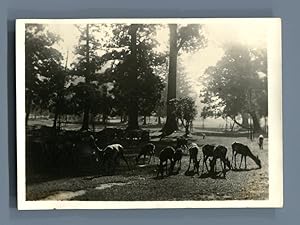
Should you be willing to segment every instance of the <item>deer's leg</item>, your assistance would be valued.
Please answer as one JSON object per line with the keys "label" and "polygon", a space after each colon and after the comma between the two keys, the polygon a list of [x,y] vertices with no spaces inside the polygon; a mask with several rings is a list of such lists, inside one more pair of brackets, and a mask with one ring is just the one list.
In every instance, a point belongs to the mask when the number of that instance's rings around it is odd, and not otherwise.
{"label": "deer's leg", "polygon": [[241,159],[239,168],[241,168],[242,161],[244,156],[242,155],[241,154]]}
{"label": "deer's leg", "polygon": [[246,156],[244,157],[245,165],[245,169],[247,169]]}
{"label": "deer's leg", "polygon": [[209,171],[207,164],[208,155],[205,160],[205,162],[206,170]]}
{"label": "deer's leg", "polygon": [[168,159],[166,162],[166,175],[168,175]]}
{"label": "deer's leg", "polygon": [[234,155],[235,165],[235,170],[237,168],[236,161],[237,153],[236,151]]}
{"label": "deer's leg", "polygon": [[202,169],[201,173],[205,172],[204,171],[204,163],[206,158],[207,157],[203,156]]}
{"label": "deer's leg", "polygon": [[190,167],[191,161],[192,160],[190,156],[189,163],[187,171],[189,171]]}
{"label": "deer's leg", "polygon": [[222,171],[224,170],[223,163],[225,167],[225,165],[224,161],[220,158],[220,163]]}

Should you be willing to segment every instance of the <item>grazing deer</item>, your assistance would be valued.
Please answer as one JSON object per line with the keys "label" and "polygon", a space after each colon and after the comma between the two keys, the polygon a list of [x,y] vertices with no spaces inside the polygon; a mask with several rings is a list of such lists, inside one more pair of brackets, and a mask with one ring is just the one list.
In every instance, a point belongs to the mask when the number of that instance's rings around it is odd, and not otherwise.
{"label": "grazing deer", "polygon": [[172,172],[177,162],[179,163],[179,166],[177,172],[179,172],[181,168],[181,162],[183,154],[183,150],[181,148],[177,148],[175,151],[173,161],[171,165],[170,171]]}
{"label": "grazing deer", "polygon": [[193,162],[193,167],[194,165],[193,172],[197,171],[196,172],[199,176],[199,168],[200,160],[197,160],[198,153],[199,149],[198,145],[194,143],[193,142],[189,148],[189,156],[190,154],[189,165],[187,171],[187,172],[189,171],[191,162]]}
{"label": "grazing deer", "polygon": [[97,151],[94,152],[94,156],[95,154],[98,162],[99,162],[100,166],[103,165],[104,167],[104,171],[107,173],[109,173],[109,168],[111,168],[111,174],[114,174],[116,166],[116,164],[119,164],[119,161],[121,157],[125,162],[128,168],[129,171],[130,169],[128,162],[124,156],[123,152],[124,150],[123,146],[119,144],[113,144],[108,146],[102,150],[98,148]]}
{"label": "grazing deer", "polygon": [[235,165],[235,169],[236,167],[236,158],[237,154],[241,154],[241,160],[239,168],[241,168],[241,166],[243,158],[244,158],[245,165],[245,169],[247,169],[246,157],[248,156],[249,157],[261,168],[261,162],[258,156],[254,156],[247,145],[244,145],[240,143],[234,142],[232,145],[232,162],[234,157]]}
{"label": "grazing deer", "polygon": [[259,134],[258,141],[259,149],[263,149],[263,144],[264,138],[262,134],[260,136]]}
{"label": "grazing deer", "polygon": [[229,159],[226,157],[227,153],[227,148],[225,146],[219,145],[213,149],[213,158],[214,159],[210,160],[210,171],[211,173],[215,173],[216,171],[216,163],[217,159],[220,159],[220,162],[224,178],[226,175],[226,166],[230,169],[231,169],[231,165]]}
{"label": "grazing deer", "polygon": [[203,158],[202,173],[204,172],[204,163],[206,167],[207,172],[208,171],[209,171],[207,164],[207,160],[209,157],[213,157],[214,155],[214,151],[215,145],[214,145],[207,144],[203,146],[202,149],[203,154]]}
{"label": "grazing deer", "polygon": [[[174,162],[175,149],[173,147],[169,146],[168,146],[161,150],[161,151],[159,155],[160,164],[158,166],[158,170],[157,177],[158,177],[160,173],[163,178],[164,168],[165,167],[166,169],[166,175],[168,175],[168,169],[167,164],[168,166],[168,159],[170,162],[172,166],[173,160]],[[164,164],[165,162],[165,165]]]}
{"label": "grazing deer", "polygon": [[177,137],[176,144],[176,148],[180,148],[187,149],[188,147],[188,140],[182,137],[178,138]]}
{"label": "grazing deer", "polygon": [[155,160],[154,156],[155,154],[155,145],[151,143],[148,143],[142,147],[140,151],[138,156],[136,158],[136,162],[138,165],[138,162],[141,156],[144,156],[144,163],[147,155],[148,157],[149,155],[149,159],[148,163],[152,162],[151,161],[152,156]]}

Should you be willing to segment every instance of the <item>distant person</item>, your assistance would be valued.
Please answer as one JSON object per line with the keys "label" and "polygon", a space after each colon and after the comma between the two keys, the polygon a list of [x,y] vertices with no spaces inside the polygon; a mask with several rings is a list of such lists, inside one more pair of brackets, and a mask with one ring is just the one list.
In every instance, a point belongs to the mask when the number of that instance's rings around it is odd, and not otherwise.
{"label": "distant person", "polygon": [[264,137],[261,133],[261,135],[259,135],[258,139],[259,149],[263,149],[263,145]]}

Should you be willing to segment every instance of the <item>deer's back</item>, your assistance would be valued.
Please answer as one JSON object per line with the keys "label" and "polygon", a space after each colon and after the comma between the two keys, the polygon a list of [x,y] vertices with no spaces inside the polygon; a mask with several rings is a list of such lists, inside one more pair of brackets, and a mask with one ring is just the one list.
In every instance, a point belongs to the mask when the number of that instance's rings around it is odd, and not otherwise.
{"label": "deer's back", "polygon": [[240,143],[239,143],[236,142],[232,144],[232,150],[236,152],[244,155],[248,155],[252,153],[251,152],[248,146]]}
{"label": "deer's back", "polygon": [[208,145],[204,145],[202,148],[203,155],[209,156],[213,156],[214,152],[214,150],[215,146],[213,145],[206,144]]}
{"label": "deer's back", "polygon": [[225,146],[219,145],[214,149],[214,152],[213,153],[215,158],[222,158],[226,156],[227,152],[227,148]]}
{"label": "deer's back", "polygon": [[172,160],[174,157],[175,151],[173,147],[167,146],[169,147],[164,148],[160,153],[159,157],[160,161],[165,161],[169,159],[170,160]]}

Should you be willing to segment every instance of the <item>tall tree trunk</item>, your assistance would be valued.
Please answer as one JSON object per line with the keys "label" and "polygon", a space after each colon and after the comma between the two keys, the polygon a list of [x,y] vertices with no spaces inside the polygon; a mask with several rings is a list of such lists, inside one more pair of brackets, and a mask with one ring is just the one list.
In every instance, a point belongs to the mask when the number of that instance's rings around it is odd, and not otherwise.
{"label": "tall tree trunk", "polygon": [[177,30],[177,24],[169,24],[170,36],[170,43],[169,64],[168,84],[167,101],[167,117],[165,125],[163,129],[163,134],[168,135],[172,133],[176,130],[178,130],[178,126],[176,120],[175,109],[174,105],[169,103],[170,100],[176,98],[176,87],[177,65],[177,53],[178,55],[177,42],[178,37]]}
{"label": "tall tree trunk", "polygon": [[248,118],[249,120],[249,114],[247,113],[242,113],[242,123],[243,127],[249,127],[249,123]]}
{"label": "tall tree trunk", "polygon": [[255,112],[254,112],[250,113],[250,114],[252,118],[253,124],[253,132],[256,133],[260,133],[262,131],[259,120]]}
{"label": "tall tree trunk", "polygon": [[61,114],[59,114],[58,117],[58,130],[61,130]]}
{"label": "tall tree trunk", "polygon": [[123,123],[124,123],[128,122],[128,118],[127,114],[125,114],[123,119]]}
{"label": "tall tree trunk", "polygon": [[[89,42],[89,24],[87,24],[86,27],[86,51],[87,49],[86,56],[86,69],[85,80],[86,84],[89,84],[90,82],[90,54],[89,49],[90,51]],[[89,100],[89,95],[87,95],[88,98],[85,105],[84,112],[82,127],[81,129],[84,130],[88,130],[89,126],[89,117],[90,109]],[[87,90],[86,90],[87,92],[89,91]]]}
{"label": "tall tree trunk", "polygon": [[86,106],[85,107],[83,118],[83,121],[81,130],[88,130],[89,126],[89,108],[90,107]]}
{"label": "tall tree trunk", "polygon": [[92,113],[91,117],[92,129],[94,133],[95,131],[95,115],[93,114]]}
{"label": "tall tree trunk", "polygon": [[189,127],[190,127],[190,123],[186,122],[185,127],[185,136],[187,137],[190,132]]}
{"label": "tall tree trunk", "polygon": [[53,128],[56,129],[57,125],[58,114],[59,113],[55,112],[53,123]]}
{"label": "tall tree trunk", "polygon": [[127,129],[130,130],[139,129],[138,120],[138,105],[136,92],[137,82],[137,77],[138,73],[137,68],[137,35],[138,25],[136,24],[131,24],[129,30],[129,35],[131,36],[130,51],[131,51],[130,58],[130,66],[131,64],[129,71],[129,79],[131,83],[131,91],[128,108],[128,125]]}
{"label": "tall tree trunk", "polygon": [[235,124],[235,122],[234,120],[231,128],[231,132],[233,132]]}
{"label": "tall tree trunk", "polygon": [[162,117],[158,116],[158,124],[161,125],[161,118]]}

